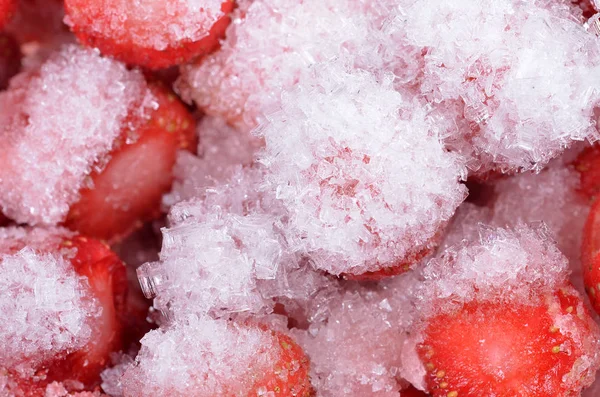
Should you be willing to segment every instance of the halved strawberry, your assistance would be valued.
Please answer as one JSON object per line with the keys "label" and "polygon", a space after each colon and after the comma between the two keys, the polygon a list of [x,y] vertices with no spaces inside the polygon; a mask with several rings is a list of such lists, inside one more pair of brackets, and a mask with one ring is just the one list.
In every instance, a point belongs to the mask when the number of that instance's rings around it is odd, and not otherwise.
{"label": "halved strawberry", "polygon": [[[150,116],[150,120],[142,122],[137,121],[133,124],[142,124],[133,131],[123,131],[121,140],[109,155],[111,159],[101,172],[90,175],[94,187],[82,190],[80,200],[71,206],[65,225],[72,230],[76,230],[83,234],[113,242],[141,226],[143,222],[157,217],[160,213],[161,196],[170,189],[173,178],[172,170],[175,163],[177,151],[181,149],[193,149],[195,145],[195,122],[193,117],[175,95],[159,83],[152,83],[150,86],[159,106]],[[139,137],[132,142],[128,141],[132,135]]]}
{"label": "halved strawberry", "polygon": [[424,340],[419,346],[418,353],[427,371],[426,382],[429,392],[435,397],[477,397],[484,396],[507,397],[519,396],[538,397],[579,395],[581,389],[591,383],[589,368],[579,366],[595,353],[585,350],[591,348],[587,344],[597,336],[597,327],[584,308],[579,297],[569,289],[563,289],[555,295],[546,297],[545,304],[533,306],[485,302],[471,302],[450,313],[439,314],[428,321],[424,334]]}
{"label": "halved strawberry", "polygon": [[600,191],[600,145],[594,145],[583,150],[574,163],[575,168],[580,174],[580,192],[588,198],[593,199]]}
{"label": "halved strawberry", "polygon": [[17,0],[0,0],[0,29],[3,28],[6,23],[11,19],[15,12],[17,7]]}
{"label": "halved strawberry", "polygon": [[219,48],[219,40],[223,38],[226,30],[231,21],[229,14],[233,11],[235,5],[233,0],[223,0],[221,4],[214,0],[206,1],[205,7],[189,5],[184,2],[172,0],[165,0],[161,2],[146,2],[142,7],[131,7],[128,3],[112,0],[99,1],[93,0],[65,0],[65,8],[71,28],[82,44],[99,49],[102,53],[116,58],[126,63],[152,69],[160,69],[181,64],[210,53]]}
{"label": "halved strawberry", "polygon": [[[19,46],[15,39],[10,35],[0,32],[0,90],[7,88],[10,79],[20,71],[22,54]],[[1,4],[2,0],[0,0]]]}
{"label": "halved strawberry", "polygon": [[[58,246],[37,243],[33,247],[40,251],[56,251],[70,261],[76,273],[87,278],[91,294],[99,305],[102,313],[98,316],[89,316],[87,325],[91,328],[92,336],[87,344],[79,350],[44,361],[35,367],[36,376],[25,378],[8,367],[8,381],[17,392],[32,397],[45,395],[45,388],[52,382],[63,382],[69,389],[72,385],[73,390],[94,390],[100,384],[100,374],[109,362],[111,353],[121,350],[123,346],[122,336],[123,330],[122,319],[127,291],[126,267],[111,249],[100,241],[80,236],[65,237]],[[29,245],[26,238],[12,241],[4,246],[11,251],[16,251]]]}

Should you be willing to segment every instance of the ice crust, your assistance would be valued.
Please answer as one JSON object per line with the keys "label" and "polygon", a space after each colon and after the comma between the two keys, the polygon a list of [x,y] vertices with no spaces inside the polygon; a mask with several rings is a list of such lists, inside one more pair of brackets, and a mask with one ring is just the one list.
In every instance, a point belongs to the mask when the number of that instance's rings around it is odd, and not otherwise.
{"label": "ice crust", "polygon": [[0,133],[0,149],[3,155],[0,161],[0,207],[7,216],[18,222],[34,225],[43,224],[55,224],[64,220],[71,204],[77,200],[79,190],[86,182],[86,176],[94,169],[101,169],[114,141],[126,126],[126,117],[135,115],[147,106],[152,106],[152,99],[141,73],[127,70],[125,65],[100,56],[98,52],[69,45],[56,52],[37,70],[20,74],[13,79],[8,90],[0,94],[0,124],[4,125]]}
{"label": "ice crust", "polygon": [[534,169],[539,171],[546,163],[574,141],[599,138],[593,120],[593,109],[598,104],[599,84],[598,75],[599,55],[596,35],[585,30],[580,18],[575,18],[565,3],[542,1],[524,3],[514,0],[471,0],[451,1],[402,1],[406,44],[423,49],[425,62],[419,91],[434,108],[433,114],[440,119],[440,127],[447,129],[449,147],[462,153],[470,159],[470,167],[473,173],[483,175],[492,170],[510,172]]}
{"label": "ice crust", "polygon": [[140,47],[158,50],[164,50],[200,40],[207,36],[210,29],[218,19],[224,16],[220,6],[228,0],[116,0],[102,0],[98,1],[76,0],[69,1],[70,15],[66,19],[66,23],[70,25],[79,25],[81,19],[92,24],[85,28],[100,37],[108,37],[118,43],[130,43]]}
{"label": "ice crust", "polygon": [[68,259],[70,253],[62,253],[58,249],[61,238],[70,234],[62,229],[37,229],[32,231],[16,228],[5,228],[0,230],[0,270],[4,276],[0,279],[0,309],[4,315],[0,330],[0,338],[4,341],[0,353],[0,373],[3,367],[21,373],[25,376],[32,376],[29,372],[45,360],[63,356],[84,346],[93,334],[89,324],[90,319],[100,315],[101,309],[91,294],[86,278],[78,276],[74,271]]}
{"label": "ice crust", "polygon": [[187,396],[191,394],[197,396],[242,395],[251,389],[253,381],[271,371],[278,361],[279,357],[277,340],[273,334],[254,327],[242,326],[222,320],[214,320],[198,317],[192,317],[169,328],[149,332],[142,340],[142,348],[136,359],[135,364],[126,370],[122,380],[124,397],[154,395]]}

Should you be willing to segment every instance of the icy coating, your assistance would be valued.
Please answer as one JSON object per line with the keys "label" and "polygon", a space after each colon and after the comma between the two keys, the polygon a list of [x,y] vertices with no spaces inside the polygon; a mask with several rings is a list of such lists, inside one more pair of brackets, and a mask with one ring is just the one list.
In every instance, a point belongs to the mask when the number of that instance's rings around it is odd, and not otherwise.
{"label": "icy coating", "polygon": [[262,331],[258,328],[237,325],[223,320],[212,320],[200,317],[192,317],[186,322],[180,322],[169,328],[149,332],[142,340],[142,347],[133,366],[126,370],[122,379],[123,395],[128,397],[153,395],[186,396],[192,395],[200,397],[235,395],[251,390],[254,381],[270,372],[279,359],[277,338],[271,333]]}
{"label": "icy coating", "polygon": [[[4,275],[0,280],[0,310],[3,314],[4,318],[0,325],[0,337],[3,343],[0,353],[0,373],[4,367],[26,374],[45,360],[59,357],[84,346],[93,333],[88,325],[90,318],[100,315],[100,308],[90,292],[86,279],[77,275],[67,257],[57,249],[60,239],[67,232],[60,230],[47,230],[39,229],[32,231],[15,228],[4,228],[0,233],[0,238],[3,242],[0,257],[0,272]],[[30,243],[25,247],[23,238]]]}
{"label": "icy coating", "polygon": [[419,107],[403,100],[402,96],[390,87],[390,80],[378,81],[367,72],[347,71],[336,64],[315,66],[296,90],[282,94],[282,109],[268,116],[268,121],[257,132],[265,138],[266,146],[258,160],[267,168],[266,178],[272,190],[288,212],[289,224],[284,230],[291,250],[308,255],[316,268],[338,275],[342,273],[358,274],[411,263],[423,252],[432,249],[435,236],[443,227],[465,196],[465,189],[459,182],[462,171],[459,159],[444,150],[438,139],[430,130]]}
{"label": "icy coating", "polygon": [[549,1],[525,2],[514,0],[416,0],[402,1],[405,45],[425,50],[423,74],[420,85],[420,92],[434,107],[433,114],[447,131],[449,147],[470,157],[470,168],[475,174],[483,175],[491,170],[510,172],[533,169],[539,170],[574,140],[599,139],[592,117],[600,93],[599,56],[596,35],[585,30],[582,21],[573,16],[566,5]]}
{"label": "icy coating", "polygon": [[124,127],[126,116],[136,114],[143,109],[142,104],[151,104],[151,98],[141,73],[127,70],[125,65],[100,56],[98,52],[69,45],[56,52],[37,70],[16,76],[7,91],[0,93],[0,124],[3,128],[0,132],[0,151],[4,154],[0,160],[0,207],[7,216],[20,223],[36,224],[53,224],[63,221],[68,212],[70,205],[78,199],[78,194],[93,166],[99,167]]}
{"label": "icy coating", "polygon": [[205,116],[197,126],[197,132],[199,140],[197,156],[187,151],[180,151],[173,172],[175,180],[170,194],[164,197],[164,204],[168,207],[183,201],[204,196],[205,190],[214,186],[225,183],[236,173],[244,167],[249,166],[254,162],[254,155],[263,145],[263,140],[251,134],[234,128],[227,124],[224,120],[217,117]]}
{"label": "icy coating", "polygon": [[398,382],[401,365],[401,352],[409,322],[409,302],[404,294],[407,279],[416,282],[413,277],[396,279],[374,288],[352,286],[346,290],[341,289],[315,300],[321,304],[313,304],[308,314],[311,323],[307,330],[295,330],[294,334],[311,360],[311,381],[317,391],[317,395],[323,397],[357,396],[397,397],[402,385]]}
{"label": "icy coating", "polygon": [[294,86],[303,73],[316,63],[336,58],[346,58],[354,62],[359,58],[369,59],[377,45],[372,42],[368,45],[362,45],[369,41],[369,22],[356,7],[355,2],[347,0],[306,0],[298,2],[284,0],[257,1],[239,1],[239,9],[234,14],[234,21],[229,27],[221,49],[197,65],[182,66],[183,75],[179,82],[179,88],[185,99],[192,100],[208,114],[221,117],[244,131],[250,130],[263,120],[263,114],[278,104],[280,93]]}
{"label": "icy coating", "polygon": [[230,0],[100,0],[96,1],[78,0],[69,0],[68,5],[70,11],[66,23],[70,25],[84,24],[87,29],[101,37],[109,37],[118,42],[130,42],[137,46],[159,50],[163,50],[203,39],[217,20],[225,15],[221,10],[222,4]]}

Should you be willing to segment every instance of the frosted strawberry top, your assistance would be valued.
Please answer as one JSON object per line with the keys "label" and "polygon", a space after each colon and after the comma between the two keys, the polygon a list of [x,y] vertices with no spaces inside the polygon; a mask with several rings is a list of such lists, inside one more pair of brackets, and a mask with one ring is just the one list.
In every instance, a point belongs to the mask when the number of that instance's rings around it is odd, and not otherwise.
{"label": "frosted strawberry top", "polygon": [[141,341],[142,347],[133,365],[125,371],[122,381],[124,395],[131,396],[164,395],[177,396],[188,396],[192,394],[197,396],[240,395],[237,393],[250,390],[252,381],[270,371],[279,359],[278,349],[272,348],[278,344],[277,339],[270,333],[263,331],[256,327],[244,327],[222,320],[212,320],[200,317],[193,317],[171,327],[150,332]]}
{"label": "frosted strawberry top", "polygon": [[422,111],[416,104],[405,101],[401,95],[392,89],[390,80],[378,81],[368,72],[350,71],[336,64],[315,66],[310,74],[301,80],[302,86],[282,95],[282,109],[270,114],[266,123],[257,130],[265,139],[266,147],[257,159],[267,168],[266,180],[287,211],[289,226],[284,230],[290,249],[308,255],[314,267],[338,275],[342,273],[360,274],[402,264],[411,264],[420,253],[432,248],[436,235],[450,218],[465,195],[465,189],[459,182],[463,172],[460,159],[445,151],[437,136],[432,133]]}
{"label": "frosted strawberry top", "polygon": [[596,35],[585,30],[582,21],[569,14],[567,7],[544,1],[523,3],[516,0],[463,0],[459,1],[407,0],[402,21],[406,34],[404,43],[427,51],[419,92],[435,107],[434,114],[441,119],[447,118],[448,142],[449,146],[471,158],[470,169],[480,175],[492,169],[507,172],[535,169],[540,170],[545,164],[573,142],[585,139],[598,139],[598,134],[593,126],[592,112],[598,101],[600,82],[597,76],[600,59]]}
{"label": "frosted strawberry top", "polygon": [[197,41],[207,36],[210,29],[218,19],[226,14],[221,10],[222,4],[232,0],[137,0],[133,2],[128,0],[110,1],[105,0],[101,1],[73,0],[69,2],[69,15],[66,19],[67,24],[72,25],[85,24],[88,31],[104,36],[111,37],[117,41],[126,41],[142,47],[149,47],[160,50],[179,46],[182,42]]}
{"label": "frosted strawberry top", "polygon": [[126,124],[126,116],[138,114],[145,106],[151,106],[152,100],[142,76],[139,72],[130,71],[122,64],[100,56],[97,52],[70,45],[55,53],[37,70],[19,75],[13,79],[8,90],[0,93],[0,122],[4,127],[0,134],[0,149],[3,153],[0,170],[0,207],[7,216],[20,223],[37,224],[53,224],[63,221],[69,210],[69,206],[77,200],[79,191],[93,167],[101,168],[106,155]]}
{"label": "frosted strawberry top", "polygon": [[[2,244],[0,258],[0,270],[4,276],[0,279],[0,289],[4,292],[0,296],[0,309],[4,314],[4,320],[0,325],[0,337],[3,341],[3,347],[0,351],[0,361],[4,367],[20,372],[25,376],[32,376],[29,372],[45,360],[63,356],[84,346],[93,333],[89,325],[90,318],[98,317],[102,313],[99,305],[91,294],[86,278],[77,275],[66,255],[58,250],[60,241],[70,233],[61,229],[37,229],[3,228],[0,233]],[[27,245],[23,246],[26,238]]]}

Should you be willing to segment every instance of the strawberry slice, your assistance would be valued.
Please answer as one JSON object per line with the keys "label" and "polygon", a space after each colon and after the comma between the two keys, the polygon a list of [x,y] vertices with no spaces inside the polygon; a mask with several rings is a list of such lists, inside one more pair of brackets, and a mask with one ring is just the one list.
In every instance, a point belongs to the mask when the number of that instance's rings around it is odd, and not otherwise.
{"label": "strawberry slice", "polygon": [[[22,55],[17,41],[11,36],[5,33],[0,32],[0,90],[6,89],[11,78],[18,73],[21,67],[21,61]],[[0,0],[1,5],[2,0]]]}
{"label": "strawberry slice", "polygon": [[585,148],[574,162],[575,169],[580,173],[580,187],[579,191],[585,196],[590,199],[593,199],[600,191],[600,145],[596,145]]}
{"label": "strawberry slice", "polygon": [[0,29],[3,28],[6,23],[11,19],[15,12],[17,7],[17,0],[0,0]]}
{"label": "strawberry slice", "polygon": [[133,133],[139,138],[132,143],[127,140],[132,131],[124,131],[120,142],[109,155],[110,161],[101,172],[90,175],[94,187],[82,190],[80,200],[71,206],[65,226],[86,235],[112,242],[116,241],[138,228],[146,221],[156,218],[160,213],[161,196],[170,189],[173,178],[172,171],[178,150],[183,149],[193,149],[195,145],[195,122],[193,117],[175,95],[159,83],[151,83],[150,87],[158,104],[147,122],[133,121],[140,125]]}
{"label": "strawberry slice", "polygon": [[65,8],[71,28],[82,44],[99,49],[103,53],[116,58],[126,63],[145,67],[149,69],[160,69],[184,63],[212,52],[219,47],[219,40],[225,36],[225,32],[231,21],[229,14],[233,11],[235,5],[232,0],[206,0],[202,7],[188,4],[179,0],[167,0],[159,2],[147,2],[141,7],[131,7],[129,3],[115,0],[98,1],[94,0],[65,0]]}
{"label": "strawberry slice", "polygon": [[[110,353],[121,350],[123,346],[122,339],[122,319],[127,291],[126,267],[107,245],[99,241],[80,236],[69,238],[64,238],[57,247],[45,247],[39,251],[56,250],[69,260],[76,273],[87,278],[91,292],[102,310],[101,315],[89,318],[88,324],[92,331],[92,336],[87,344],[79,350],[45,361],[36,368],[36,377],[24,378],[8,369],[9,381],[15,389],[28,396],[44,396],[47,385],[53,382],[63,382],[67,385],[73,385],[78,389],[92,390],[100,384],[100,374],[109,362]],[[15,240],[6,245],[10,251],[16,251],[28,245],[26,240]]]}
{"label": "strawberry slice", "polygon": [[578,396],[584,381],[591,382],[588,372],[577,373],[579,362],[586,359],[586,342],[597,336],[597,327],[583,306],[581,300],[572,289],[565,288],[553,296],[546,297],[545,304],[534,306],[518,305],[493,302],[470,302],[453,312],[437,315],[428,321],[424,334],[424,340],[417,350],[427,371],[426,382],[429,392],[435,397],[470,397],[491,396],[502,397],[525,396],[531,397],[554,396]]}

